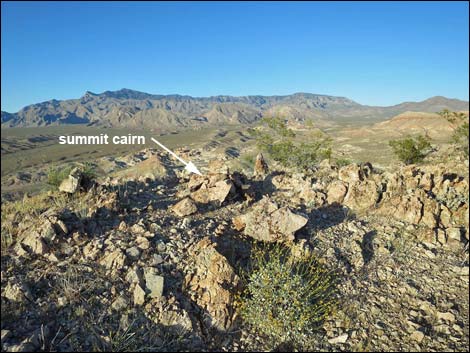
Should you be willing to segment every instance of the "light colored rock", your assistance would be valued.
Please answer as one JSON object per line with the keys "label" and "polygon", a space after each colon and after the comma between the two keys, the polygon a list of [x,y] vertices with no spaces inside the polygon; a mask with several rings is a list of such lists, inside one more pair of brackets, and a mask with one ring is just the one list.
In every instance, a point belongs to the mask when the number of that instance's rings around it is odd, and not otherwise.
{"label": "light colored rock", "polygon": [[104,256],[103,256],[99,262],[102,265],[108,269],[110,269],[121,270],[125,263],[126,257],[123,252],[119,249],[116,249],[115,251],[109,252]]}
{"label": "light colored rock", "polygon": [[342,344],[346,343],[349,337],[348,334],[342,334],[342,335],[329,339],[328,340],[329,343],[332,344]]}
{"label": "light colored rock", "polygon": [[32,300],[33,300],[33,298],[29,288],[26,285],[22,284],[13,284],[9,282],[3,289],[2,287],[2,296],[3,296],[8,299],[15,302],[21,302],[25,300],[25,299]]}
{"label": "light colored rock", "polygon": [[264,178],[267,174],[269,171],[268,165],[267,164],[262,153],[259,153],[256,158],[254,168],[253,176],[256,178]]}
{"label": "light colored rock", "polygon": [[341,181],[334,181],[328,186],[327,195],[327,200],[328,204],[342,204],[347,193],[348,189],[347,184]]}
{"label": "light colored rock", "polygon": [[243,230],[245,234],[252,237],[257,240],[269,242],[288,241],[294,240],[294,233],[306,225],[308,219],[302,216],[295,214],[287,207],[280,208],[273,202],[269,198],[265,197],[252,207],[252,211],[244,215],[238,216],[232,220],[236,229]]}
{"label": "light colored rock", "polygon": [[143,288],[137,283],[135,286],[133,294],[134,304],[137,305],[143,305],[145,302],[145,292]]}
{"label": "light colored rock", "polygon": [[225,257],[216,251],[216,245],[207,237],[198,242],[189,249],[189,253],[193,262],[194,271],[185,277],[185,287],[193,300],[207,313],[203,317],[205,325],[210,328],[215,328],[220,331],[226,331],[232,327],[235,312],[234,307],[234,299],[233,294],[236,290],[239,284],[239,279]]}
{"label": "light colored rock", "polygon": [[77,192],[80,186],[80,183],[82,179],[82,172],[78,169],[80,168],[74,168],[70,173],[68,177],[62,181],[59,187],[59,190],[63,192],[69,193],[73,193]]}
{"label": "light colored rock", "polygon": [[45,242],[37,232],[31,232],[23,239],[21,243],[26,246],[28,250],[35,254],[40,255],[44,255],[49,251],[48,247]]}
{"label": "light colored rock", "polygon": [[425,336],[423,332],[416,330],[410,336],[411,340],[413,340],[417,342],[417,343],[421,343],[423,340]]}
{"label": "light colored rock", "polygon": [[338,176],[340,180],[350,184],[351,183],[355,183],[363,180],[363,174],[359,165],[355,164],[350,164],[339,169],[338,174]]}
{"label": "light colored rock", "polygon": [[138,260],[140,256],[141,252],[140,252],[139,248],[138,248],[134,246],[135,247],[133,247],[126,249],[126,254],[129,259],[133,261]]}
{"label": "light colored rock", "polygon": [[446,229],[447,240],[447,244],[453,246],[460,245],[461,243],[461,232],[460,228],[452,227],[454,228],[450,228]]}
{"label": "light colored rock", "polygon": [[379,198],[378,185],[372,180],[364,180],[366,181],[358,182],[353,184],[349,184],[348,191],[344,199],[344,205],[348,206],[354,210],[366,210],[376,205]]}
{"label": "light colored rock", "polygon": [[172,207],[173,212],[175,212],[178,216],[183,217],[193,214],[197,212],[197,207],[195,203],[189,198],[186,198],[180,201]]}
{"label": "light colored rock", "polygon": [[149,296],[152,298],[159,298],[163,296],[164,282],[164,277],[161,276],[157,274],[156,269],[151,267],[148,267],[144,269],[144,275],[146,288],[149,292]]}

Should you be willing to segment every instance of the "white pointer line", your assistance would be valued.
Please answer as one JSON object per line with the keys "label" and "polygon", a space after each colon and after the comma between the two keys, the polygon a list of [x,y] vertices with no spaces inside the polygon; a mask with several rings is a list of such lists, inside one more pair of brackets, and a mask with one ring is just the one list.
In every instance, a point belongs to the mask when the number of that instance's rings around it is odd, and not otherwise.
{"label": "white pointer line", "polygon": [[202,175],[195,165],[191,162],[187,162],[177,155],[172,151],[158,141],[152,137],[151,136],[151,140],[162,148],[185,165],[185,169],[190,172],[193,173],[200,175]]}

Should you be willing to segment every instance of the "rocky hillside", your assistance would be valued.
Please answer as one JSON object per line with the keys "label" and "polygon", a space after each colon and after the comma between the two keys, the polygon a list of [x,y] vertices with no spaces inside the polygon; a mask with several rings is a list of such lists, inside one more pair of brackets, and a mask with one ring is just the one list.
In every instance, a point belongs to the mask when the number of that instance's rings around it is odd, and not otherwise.
{"label": "rocky hillside", "polygon": [[446,108],[452,110],[468,110],[468,102],[438,97],[415,103],[405,103],[390,107],[373,107],[361,105],[347,98],[303,93],[284,96],[246,96],[242,97],[220,96],[201,98],[176,95],[156,95],[125,89],[117,91],[109,91],[99,94],[87,92],[80,98],[60,101],[53,100],[27,106],[16,113],[1,112],[2,127],[26,127],[68,124],[86,124],[113,127],[149,128],[157,130],[168,130],[189,127],[199,127],[207,125],[228,124],[244,124],[254,122],[266,113],[271,114],[280,112],[290,119],[302,122],[307,118],[323,124],[340,121],[355,121],[382,120],[407,111],[435,112]]}
{"label": "rocky hillside", "polygon": [[[469,239],[468,198],[468,174],[450,171],[446,165],[422,167],[410,166],[390,172],[377,171],[371,164],[353,164],[339,168],[324,162],[311,174],[293,173],[268,166],[259,155],[252,176],[230,171],[221,159],[208,162],[209,173],[203,176],[187,175],[164,155],[150,149],[128,158],[137,162],[130,171],[95,182],[75,170],[61,183],[59,191],[23,200],[21,204],[2,204],[2,262],[1,285],[2,317],[2,351],[64,350],[253,351],[268,349],[414,351],[466,351],[469,343],[468,244]],[[313,255],[336,278],[334,294],[336,309],[323,319],[315,330],[302,337],[302,346],[269,346],[272,341],[258,331],[255,320],[240,314],[254,247],[276,244],[284,244],[291,253],[292,261]],[[184,152],[194,161],[207,158],[202,150]]]}

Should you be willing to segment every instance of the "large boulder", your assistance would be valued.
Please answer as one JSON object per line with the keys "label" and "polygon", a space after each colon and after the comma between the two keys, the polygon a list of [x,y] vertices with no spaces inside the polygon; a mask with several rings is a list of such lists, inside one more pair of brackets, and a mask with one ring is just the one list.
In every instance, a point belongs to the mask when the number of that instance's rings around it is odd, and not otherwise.
{"label": "large boulder", "polygon": [[257,240],[269,242],[278,242],[293,241],[295,232],[305,226],[308,220],[307,218],[294,213],[287,207],[283,207],[279,208],[276,203],[265,197],[253,206],[252,211],[244,215],[234,218],[233,222],[236,229],[243,230],[245,234]]}

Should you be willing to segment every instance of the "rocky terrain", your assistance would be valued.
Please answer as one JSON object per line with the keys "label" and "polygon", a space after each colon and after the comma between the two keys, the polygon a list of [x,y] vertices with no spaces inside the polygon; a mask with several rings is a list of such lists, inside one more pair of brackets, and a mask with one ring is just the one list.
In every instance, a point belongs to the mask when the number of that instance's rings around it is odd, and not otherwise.
{"label": "rocky terrain", "polygon": [[[239,301],[244,288],[253,246],[284,243],[296,257],[312,253],[337,278],[336,309],[300,347],[286,347],[303,350],[342,351],[467,351],[469,343],[468,243],[469,239],[468,159],[452,163],[401,167],[391,171],[381,170],[368,163],[350,164],[339,168],[325,160],[309,173],[295,173],[267,163],[259,154],[250,173],[230,170],[224,160],[211,155],[203,149],[177,151],[184,157],[208,164],[203,176],[185,174],[175,162],[156,150],[148,149],[122,158],[131,166],[110,177],[92,181],[77,168],[61,183],[58,190],[17,202],[14,206],[2,205],[1,332],[2,351],[122,350],[258,351],[270,346],[267,338],[257,334],[239,314]],[[116,165],[109,159],[109,171]]]}
{"label": "rocky terrain", "polygon": [[248,124],[257,121],[264,115],[281,114],[294,122],[315,121],[316,124],[325,126],[340,122],[361,122],[380,121],[408,111],[428,112],[432,113],[446,109],[457,111],[469,111],[468,102],[442,97],[434,97],[421,102],[407,102],[388,107],[375,107],[362,105],[347,98],[306,93],[299,93],[283,96],[250,96],[236,97],[230,96],[196,97],[177,95],[155,95],[127,89],[116,91],[108,91],[98,94],[87,91],[80,99],[52,100],[27,106],[15,113],[2,112],[1,117],[2,128],[15,127],[31,127],[55,125],[85,124],[96,126],[127,128],[149,128],[158,131],[167,131],[192,127],[216,126],[222,124]]}

